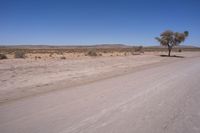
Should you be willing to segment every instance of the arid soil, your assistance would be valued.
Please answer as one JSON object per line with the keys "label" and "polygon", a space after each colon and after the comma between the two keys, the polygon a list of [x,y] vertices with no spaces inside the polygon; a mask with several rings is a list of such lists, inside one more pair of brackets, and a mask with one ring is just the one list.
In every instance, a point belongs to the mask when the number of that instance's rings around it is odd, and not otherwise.
{"label": "arid soil", "polygon": [[[30,59],[15,59],[1,60],[0,63],[0,103],[32,95],[53,90],[64,89],[79,85],[85,83],[90,82],[119,75],[135,70],[150,64],[155,65],[160,63],[164,63],[170,61],[180,60],[183,58],[172,58],[162,57],[158,56],[163,53],[145,53],[145,54],[130,56],[104,57],[88,57],[68,59],[64,60],[58,59],[42,59],[38,60]],[[199,52],[194,52],[192,53],[187,52],[183,53],[176,53],[176,55],[181,55],[187,57],[191,57],[199,55]]]}
{"label": "arid soil", "polygon": [[[81,133],[141,133],[200,133],[200,89],[200,52],[191,52],[175,54],[179,57],[160,57],[158,53],[147,53],[143,55],[122,57],[108,57],[86,58],[74,60],[39,60],[35,61],[26,59],[12,60],[7,60],[1,61],[1,84],[1,101],[5,103],[0,103],[0,133],[11,133],[15,132],[20,133]],[[76,86],[72,86],[76,83],[83,83]],[[11,101],[6,103],[6,98]],[[40,93],[49,91],[47,93]]]}

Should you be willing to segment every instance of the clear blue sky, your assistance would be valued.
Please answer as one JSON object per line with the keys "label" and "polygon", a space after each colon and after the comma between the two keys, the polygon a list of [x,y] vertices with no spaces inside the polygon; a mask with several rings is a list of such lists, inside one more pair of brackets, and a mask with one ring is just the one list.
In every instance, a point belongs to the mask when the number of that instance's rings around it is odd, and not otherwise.
{"label": "clear blue sky", "polygon": [[200,46],[200,0],[0,0],[0,44],[12,45],[13,44],[46,44],[61,45],[65,44],[69,45],[80,44],[91,44],[112,43],[135,44],[154,45],[158,45],[154,37],[158,36],[164,30],[169,29],[181,32],[185,30],[189,30],[190,35],[184,44],[188,44]]}

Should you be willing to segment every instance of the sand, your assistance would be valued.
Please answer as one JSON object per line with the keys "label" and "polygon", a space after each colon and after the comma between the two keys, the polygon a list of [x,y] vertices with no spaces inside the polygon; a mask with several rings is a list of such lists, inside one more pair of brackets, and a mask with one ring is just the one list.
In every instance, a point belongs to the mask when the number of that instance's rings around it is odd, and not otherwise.
{"label": "sand", "polygon": [[[84,77],[90,77],[98,74],[93,72],[92,69],[97,68],[99,75],[104,75],[109,71],[113,70],[111,74],[121,71],[122,75],[95,81],[96,82],[82,84],[75,87],[67,88],[64,84],[62,86],[59,81],[55,82],[56,91],[49,91],[45,93],[39,93],[36,95],[22,98],[0,104],[0,133],[11,133],[15,132],[20,133],[104,133],[200,133],[200,116],[199,112],[200,108],[200,53],[180,53],[186,58],[167,58],[154,55],[144,55],[131,57],[99,58],[83,60],[77,60],[70,63],[66,62],[54,61],[50,62],[47,69],[54,71],[48,75],[53,75],[56,77],[56,70],[63,70],[62,73],[67,73],[68,71],[62,68],[72,65],[70,71],[74,70],[76,78],[79,82],[82,78],[81,76],[85,73],[84,68],[87,74],[91,70],[91,74]],[[43,61],[35,65],[28,63],[23,64],[20,60],[17,66],[20,68],[23,66],[29,66],[22,69],[15,69],[22,75],[27,76],[20,71],[31,70],[33,76],[39,74],[41,76],[35,76],[37,80],[46,81],[51,80],[47,75],[45,80],[40,67],[35,66],[41,65]],[[62,76],[57,76],[57,78],[68,81],[73,78],[67,74]],[[33,87],[41,83],[40,81],[25,85],[31,85],[35,90],[39,89],[43,91],[43,87]],[[126,73],[121,70],[127,70],[127,68],[134,68]],[[16,90],[9,86],[10,91],[16,92]],[[16,85],[20,86],[22,84],[18,81]],[[102,61],[106,62],[101,66]],[[61,85],[63,89],[58,89]],[[31,69],[30,65],[35,67]],[[5,72],[9,70],[4,69]],[[51,86],[51,85],[45,87],[47,88]]]}
{"label": "sand", "polygon": [[[98,57],[76,58],[63,60],[61,59],[42,59],[38,60],[30,59],[16,59],[0,60],[0,103],[17,99],[54,90],[67,89],[73,86],[76,86],[90,82],[107,78],[114,77],[121,74],[128,73],[134,70],[138,70],[139,68],[148,67],[148,65],[154,65],[162,63],[166,63],[169,61],[174,61],[183,59],[181,58],[172,58],[162,57],[158,56],[162,53],[147,53],[139,55],[108,57]],[[191,57],[198,56],[200,52],[194,52],[192,53],[188,52],[183,53],[176,53],[176,55],[184,56],[188,58]]]}

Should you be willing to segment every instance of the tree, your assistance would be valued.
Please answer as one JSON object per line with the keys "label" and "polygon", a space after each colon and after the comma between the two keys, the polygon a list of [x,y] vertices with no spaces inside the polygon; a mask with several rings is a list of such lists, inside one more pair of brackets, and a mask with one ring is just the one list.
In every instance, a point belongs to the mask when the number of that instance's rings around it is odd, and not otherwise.
{"label": "tree", "polygon": [[187,37],[188,37],[189,33],[188,31],[182,32],[184,33],[174,32],[170,30],[167,30],[160,34],[160,38],[158,37],[154,38],[160,42],[160,45],[165,46],[169,47],[168,48],[168,56],[170,56],[172,48],[175,46],[181,45],[179,44],[183,42],[184,42]]}

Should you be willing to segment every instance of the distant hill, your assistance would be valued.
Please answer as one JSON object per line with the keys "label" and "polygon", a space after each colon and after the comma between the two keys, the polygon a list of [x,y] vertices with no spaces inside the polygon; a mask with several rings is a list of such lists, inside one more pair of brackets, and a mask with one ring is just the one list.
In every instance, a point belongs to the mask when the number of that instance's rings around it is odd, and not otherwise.
{"label": "distant hill", "polygon": [[[180,46],[175,46],[175,48],[200,48],[200,47],[189,45],[178,45]],[[166,46],[143,46],[146,48],[166,48]]]}
{"label": "distant hill", "polygon": [[[26,49],[66,49],[70,48],[68,49],[83,48],[132,48],[137,47],[142,45],[131,45],[133,46],[122,44],[97,44],[95,45],[62,45],[58,46],[54,45],[0,45],[0,48],[9,48]],[[193,49],[198,48],[196,49],[200,48],[200,47],[189,45],[179,45],[181,46],[176,46],[176,48],[191,48]],[[161,46],[142,46],[145,48],[156,49],[160,49],[165,48],[167,47]]]}
{"label": "distant hill", "polygon": [[99,45],[94,45],[94,47],[95,47],[99,48],[97,47],[104,48],[115,48],[113,47],[118,48],[125,48],[130,47],[130,46],[123,44],[97,44]]}
{"label": "distant hill", "polygon": [[55,46],[51,45],[7,45],[9,46],[4,45],[0,45],[0,48],[12,48],[27,49],[53,49],[57,48],[55,49],[59,48],[57,49],[64,48],[127,48],[132,47],[124,44],[98,44],[96,45],[62,45],[58,46],[54,45]]}

